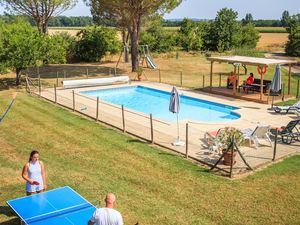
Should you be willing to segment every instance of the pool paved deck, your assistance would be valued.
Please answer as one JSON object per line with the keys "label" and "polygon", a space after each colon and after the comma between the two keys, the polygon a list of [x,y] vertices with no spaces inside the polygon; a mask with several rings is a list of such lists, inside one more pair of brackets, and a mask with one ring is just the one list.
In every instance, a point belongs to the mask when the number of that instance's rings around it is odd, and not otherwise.
{"label": "pool paved deck", "polygon": [[[262,104],[236,99],[188,89],[179,88],[179,92],[189,96],[238,107],[241,108],[235,111],[240,114],[242,118],[232,121],[215,123],[194,121],[180,121],[180,137],[184,142],[186,138],[186,125],[188,122],[188,157],[204,164],[212,165],[221,157],[217,154],[211,154],[207,148],[203,139],[205,131],[217,130],[226,126],[232,126],[238,128],[249,128],[254,129],[258,124],[270,125],[273,127],[279,127],[285,125],[291,120],[300,118],[295,114],[281,115],[268,110],[271,105]],[[124,84],[109,86],[104,86],[70,89],[57,89],[57,101],[60,105],[73,109],[73,89],[75,98],[75,110],[92,118],[96,118],[97,112],[97,102],[95,98],[85,96],[79,91],[122,87],[125,86],[141,85],[170,92],[173,87],[171,85],[149,82],[133,82],[130,84]],[[155,144],[159,145],[172,151],[182,155],[186,155],[186,147],[176,147],[171,144],[176,139],[177,133],[177,127],[175,122],[168,122],[153,118],[153,135]],[[151,140],[151,128],[149,116],[144,114],[125,109],[124,111],[126,132],[140,137],[146,140]],[[265,166],[272,164],[273,152],[273,147],[267,146],[261,146],[257,149],[248,146],[244,146],[240,148],[243,155],[252,168],[256,170]],[[103,102],[99,101],[98,119],[122,130],[124,128],[123,124],[121,107]],[[300,154],[300,142],[295,142],[289,145],[278,143],[276,160],[281,159],[296,154]],[[249,171],[239,156],[232,172],[236,176],[240,174],[247,174]],[[45,89],[41,92],[41,96],[51,101],[55,100],[53,87],[50,89]],[[229,171],[229,167],[219,163],[217,173],[224,174],[224,169]]]}

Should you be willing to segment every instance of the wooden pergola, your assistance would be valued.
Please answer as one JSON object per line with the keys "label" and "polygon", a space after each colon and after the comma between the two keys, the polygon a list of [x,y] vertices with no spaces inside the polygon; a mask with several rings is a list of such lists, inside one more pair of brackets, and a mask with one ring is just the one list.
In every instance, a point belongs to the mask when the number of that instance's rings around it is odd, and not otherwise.
{"label": "wooden pergola", "polygon": [[266,69],[269,65],[284,64],[288,64],[289,68],[288,79],[288,95],[290,95],[291,70],[292,64],[298,63],[296,61],[290,60],[273,59],[261,58],[254,57],[236,56],[221,56],[219,57],[209,57],[208,60],[211,61],[210,76],[210,92],[212,92],[212,86],[213,70],[213,66],[214,62],[225,63],[230,63],[238,66],[238,76],[237,83],[235,82],[233,90],[233,92],[234,96],[236,92],[236,88],[239,84],[238,85],[239,79],[239,65],[243,65],[247,66],[248,65],[260,67],[260,71],[261,71],[260,75],[261,79],[260,88],[260,100],[262,100],[263,92],[263,72],[265,67]]}

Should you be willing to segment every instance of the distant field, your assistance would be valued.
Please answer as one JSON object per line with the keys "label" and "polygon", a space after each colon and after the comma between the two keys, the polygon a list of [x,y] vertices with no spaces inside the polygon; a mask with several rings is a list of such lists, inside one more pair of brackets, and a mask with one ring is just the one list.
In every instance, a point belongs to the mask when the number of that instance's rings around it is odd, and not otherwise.
{"label": "distant field", "polygon": [[50,35],[61,32],[65,32],[71,34],[69,35],[74,36],[83,28],[81,27],[50,27],[48,30],[48,32]]}
{"label": "distant field", "polygon": [[282,27],[256,27],[256,31],[257,30],[261,33],[287,33],[286,28]]}
{"label": "distant field", "polygon": [[[256,27],[256,31],[257,30],[261,33],[287,33],[286,29],[283,27]],[[179,30],[180,27],[165,27],[166,30],[173,30],[171,31]]]}
{"label": "distant field", "polygon": [[256,48],[259,50],[272,51],[284,51],[284,49],[285,45],[288,40],[288,34],[286,33],[260,33],[260,39],[258,43]]}
{"label": "distant field", "polygon": [[[284,51],[284,46],[288,39],[288,34],[283,32],[285,28],[281,27],[257,27],[256,29],[260,31],[260,35],[261,37],[257,45],[257,49],[259,50],[272,51]],[[50,27],[49,30],[49,34],[53,34],[57,32],[66,32],[73,36],[74,36],[84,27]],[[179,27],[165,27],[166,30],[171,31],[175,31],[179,29]],[[266,31],[267,29],[267,32],[263,32],[261,31]],[[274,31],[279,31],[275,33],[274,32]]]}

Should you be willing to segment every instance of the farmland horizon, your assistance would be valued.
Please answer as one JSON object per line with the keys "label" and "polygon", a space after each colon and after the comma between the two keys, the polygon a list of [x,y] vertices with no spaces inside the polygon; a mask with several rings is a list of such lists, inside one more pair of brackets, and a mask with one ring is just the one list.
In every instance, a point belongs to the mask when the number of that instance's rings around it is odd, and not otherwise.
{"label": "farmland horizon", "polygon": [[[171,12],[164,15],[164,19],[169,20],[181,20],[185,18],[188,18],[196,20],[210,20],[214,19],[218,11],[223,8],[232,8],[233,10],[238,12],[238,20],[243,19],[247,13],[251,13],[254,20],[277,20],[281,19],[283,11],[287,10],[290,14],[290,15],[294,15],[300,12],[300,5],[297,1],[293,0],[280,1],[275,4],[273,0],[252,0],[251,2],[236,0],[227,1],[223,0],[191,0],[187,1],[184,1],[176,8]],[[73,17],[82,16],[91,16],[90,9],[83,1],[79,1],[73,9],[68,10],[61,14],[61,16],[75,16]],[[6,11],[4,6],[0,4],[0,15],[3,15]],[[266,9],[270,9],[270,5],[273,10],[264,10]]]}

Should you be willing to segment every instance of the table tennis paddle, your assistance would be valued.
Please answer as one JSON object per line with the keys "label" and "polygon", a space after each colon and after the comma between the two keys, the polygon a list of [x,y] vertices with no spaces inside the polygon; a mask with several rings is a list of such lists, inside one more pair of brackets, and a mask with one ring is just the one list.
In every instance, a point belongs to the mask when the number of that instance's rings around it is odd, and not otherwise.
{"label": "table tennis paddle", "polygon": [[33,181],[33,185],[39,185],[39,182],[35,181]]}

